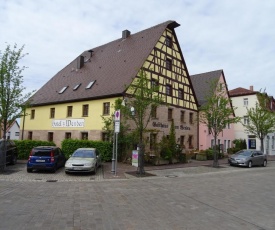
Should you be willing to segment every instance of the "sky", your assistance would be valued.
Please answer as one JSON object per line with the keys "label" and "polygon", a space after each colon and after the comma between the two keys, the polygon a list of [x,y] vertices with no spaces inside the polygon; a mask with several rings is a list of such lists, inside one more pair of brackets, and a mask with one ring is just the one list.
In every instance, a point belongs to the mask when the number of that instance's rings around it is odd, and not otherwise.
{"label": "sky", "polygon": [[132,34],[169,20],[173,20],[180,24],[175,31],[190,75],[223,69],[229,90],[241,87],[248,89],[252,85],[256,91],[262,90],[275,97],[275,13],[275,0],[175,0],[171,1],[163,0],[141,0],[137,1],[123,0],[106,0],[102,1],[90,0],[0,0],[0,51],[4,51],[8,44],[12,46],[16,43],[18,47],[24,46],[24,53],[29,53],[20,61],[20,65],[29,67],[23,71],[25,91],[39,90],[47,81],[84,51],[94,48],[120,38],[123,30],[128,29]]}

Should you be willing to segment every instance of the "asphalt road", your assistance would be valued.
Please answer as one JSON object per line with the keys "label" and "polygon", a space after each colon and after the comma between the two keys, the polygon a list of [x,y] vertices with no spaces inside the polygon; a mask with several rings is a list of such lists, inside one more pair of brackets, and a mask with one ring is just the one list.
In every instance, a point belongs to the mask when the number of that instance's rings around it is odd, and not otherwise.
{"label": "asphalt road", "polygon": [[156,176],[145,178],[139,178],[115,180],[101,180],[92,175],[64,176],[61,170],[55,174],[44,173],[26,174],[24,170],[16,169],[9,174],[0,174],[0,229],[59,229],[70,229],[74,230],[83,229],[129,230],[172,229],[201,230],[275,230],[275,162],[269,162],[268,167],[255,167],[251,169],[227,166],[220,169],[213,169],[209,167],[200,167],[181,169],[152,171]]}

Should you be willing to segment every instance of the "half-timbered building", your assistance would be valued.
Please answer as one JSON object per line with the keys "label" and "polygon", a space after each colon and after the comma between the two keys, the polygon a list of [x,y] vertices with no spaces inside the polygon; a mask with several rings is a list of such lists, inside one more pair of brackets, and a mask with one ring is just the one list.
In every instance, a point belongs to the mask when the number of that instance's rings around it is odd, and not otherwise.
{"label": "half-timbered building", "polygon": [[157,142],[164,136],[169,135],[172,119],[174,122],[177,142],[189,149],[197,148],[198,131],[197,118],[197,101],[187,68],[175,31],[179,24],[174,21],[168,21],[145,30],[132,34],[128,30],[122,31],[122,37],[104,45],[85,51],[61,70],[36,92],[31,99],[31,107],[27,112],[28,116],[24,119],[24,138],[54,141],[58,146],[64,138],[71,138],[97,140],[105,140],[102,116],[109,117],[114,113],[113,103],[119,98],[123,100],[127,95],[127,88],[138,75],[140,69],[145,70],[146,74],[152,84],[159,84],[159,93],[165,101],[165,105],[159,106],[154,113],[148,126],[148,130],[157,130],[156,132],[146,133],[146,138],[151,144]]}

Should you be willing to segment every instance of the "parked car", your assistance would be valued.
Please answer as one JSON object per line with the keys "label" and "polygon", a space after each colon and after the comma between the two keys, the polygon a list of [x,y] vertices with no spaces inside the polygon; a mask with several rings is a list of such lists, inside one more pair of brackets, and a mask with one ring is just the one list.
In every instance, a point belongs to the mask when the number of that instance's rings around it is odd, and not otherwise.
{"label": "parked car", "polygon": [[[6,164],[11,164],[13,165],[17,163],[18,151],[18,150],[14,142],[10,140],[6,140],[2,139],[0,141],[0,151],[1,157],[0,159],[2,159],[2,157],[5,153],[6,150]],[[6,142],[6,147],[5,147],[4,143],[5,144]]]}
{"label": "parked car", "polygon": [[95,148],[78,148],[67,161],[65,165],[65,173],[74,172],[92,172],[96,175],[97,168],[101,166],[101,157],[97,149]]}
{"label": "parked car", "polygon": [[55,146],[37,146],[39,147],[35,147],[31,150],[27,164],[27,172],[31,172],[34,170],[49,170],[53,172],[55,172],[58,168],[63,167],[64,167],[66,160],[65,156],[61,149]]}
{"label": "parked car", "polygon": [[265,167],[266,167],[267,163],[267,157],[262,151],[254,150],[240,150],[240,151],[232,155],[228,158],[228,163],[231,165],[236,165],[250,167],[258,165]]}

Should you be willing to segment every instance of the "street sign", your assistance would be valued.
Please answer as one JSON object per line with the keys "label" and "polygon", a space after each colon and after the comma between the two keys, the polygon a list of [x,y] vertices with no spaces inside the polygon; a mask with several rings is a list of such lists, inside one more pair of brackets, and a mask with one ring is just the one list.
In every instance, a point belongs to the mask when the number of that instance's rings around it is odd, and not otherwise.
{"label": "street sign", "polygon": [[118,111],[115,111],[115,133],[119,133],[120,131],[120,110],[116,110]]}

